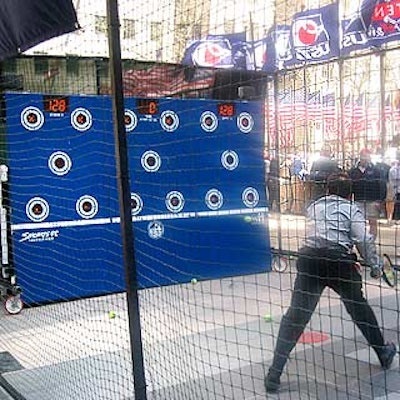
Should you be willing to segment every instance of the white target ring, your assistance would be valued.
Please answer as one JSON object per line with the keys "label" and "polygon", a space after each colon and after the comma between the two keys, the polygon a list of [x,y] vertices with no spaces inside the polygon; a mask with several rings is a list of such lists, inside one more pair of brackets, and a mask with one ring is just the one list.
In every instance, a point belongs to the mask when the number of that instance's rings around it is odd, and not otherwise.
{"label": "white target ring", "polygon": [[162,222],[160,221],[150,221],[147,227],[148,234],[150,238],[156,240],[162,238],[164,235],[164,226]]}
{"label": "white target ring", "polygon": [[253,208],[256,207],[259,202],[260,198],[259,193],[255,188],[251,187],[247,187],[242,193],[242,200],[245,206],[249,208]]}
{"label": "white target ring", "polygon": [[98,201],[92,196],[88,195],[84,195],[79,198],[76,203],[76,210],[79,216],[80,216],[84,219],[90,219],[94,217],[98,212],[99,207],[98,206]]}
{"label": "white target ring", "polygon": [[201,114],[200,121],[202,129],[207,132],[212,132],[216,130],[218,126],[218,121],[217,117],[213,112],[209,111],[206,111]]}
{"label": "white target ring", "polygon": [[71,114],[71,124],[73,127],[75,129],[82,132],[86,131],[91,128],[93,121],[91,112],[85,108],[80,107],[80,108],[75,109]]}
{"label": "white target ring", "polygon": [[206,204],[208,208],[215,211],[221,208],[223,204],[224,199],[222,193],[218,190],[214,188],[209,190],[206,194],[205,199]]}
{"label": "white target ring", "polygon": [[48,164],[50,171],[56,175],[61,176],[65,175],[70,171],[72,166],[72,162],[71,159],[67,153],[60,151],[58,151],[51,154],[48,161]]}
{"label": "white target ring", "polygon": [[135,193],[131,193],[131,215],[133,216],[137,215],[142,211],[143,207],[143,201],[141,197],[139,195]]}
{"label": "white target ring", "polygon": [[227,150],[222,153],[221,158],[221,162],[224,168],[230,171],[234,170],[238,167],[239,163],[239,157],[237,153],[235,151],[231,150]]}
{"label": "white target ring", "polygon": [[166,206],[168,210],[174,213],[178,213],[179,212],[183,209],[185,204],[185,200],[183,195],[181,192],[177,191],[172,191],[167,194],[165,201],[166,205]]}
{"label": "white target ring", "polygon": [[176,130],[178,128],[179,124],[179,118],[177,114],[173,111],[171,110],[167,110],[162,113],[160,118],[160,122],[161,126],[164,130],[168,132],[172,132]]}
{"label": "white target ring", "polygon": [[31,199],[30,199],[26,206],[26,214],[31,221],[36,222],[41,222],[45,220],[49,215],[49,206],[48,202],[44,199],[40,197],[35,197]]}
{"label": "white target ring", "polygon": [[241,132],[246,133],[246,134],[251,132],[254,126],[254,120],[251,114],[250,114],[246,112],[241,112],[237,118],[237,125]]}
{"label": "white target ring", "polygon": [[151,150],[144,152],[141,158],[141,164],[144,169],[148,172],[156,172],[160,169],[161,165],[161,159],[160,155],[156,152]]}
{"label": "white target ring", "polygon": [[125,108],[124,120],[125,124],[126,132],[130,132],[134,130],[136,128],[138,120],[136,115],[132,110],[126,109]]}
{"label": "white target ring", "polygon": [[40,109],[36,107],[30,106],[24,109],[21,113],[21,123],[24,128],[30,131],[34,131],[40,129],[43,125],[45,120],[44,115]]}

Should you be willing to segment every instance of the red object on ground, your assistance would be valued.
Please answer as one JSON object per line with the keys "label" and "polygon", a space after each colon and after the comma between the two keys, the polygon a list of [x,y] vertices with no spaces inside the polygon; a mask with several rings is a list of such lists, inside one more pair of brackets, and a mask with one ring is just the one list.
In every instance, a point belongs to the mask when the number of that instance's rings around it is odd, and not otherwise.
{"label": "red object on ground", "polygon": [[329,335],[319,332],[315,332],[312,331],[308,332],[304,332],[300,337],[298,341],[298,343],[303,343],[307,344],[312,343],[318,343],[323,342],[329,339]]}

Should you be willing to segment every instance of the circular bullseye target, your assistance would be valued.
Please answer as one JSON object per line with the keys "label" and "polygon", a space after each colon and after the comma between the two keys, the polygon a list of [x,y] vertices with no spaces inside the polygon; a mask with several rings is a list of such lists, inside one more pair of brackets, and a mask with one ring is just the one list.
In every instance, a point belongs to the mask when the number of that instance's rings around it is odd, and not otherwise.
{"label": "circular bullseye target", "polygon": [[172,191],[167,194],[165,201],[166,205],[166,206],[168,210],[174,213],[176,213],[180,212],[183,208],[185,204],[185,200],[183,195],[181,192],[177,191]]}
{"label": "circular bullseye target", "polygon": [[241,112],[237,118],[237,125],[241,132],[246,133],[246,134],[251,132],[254,126],[254,120],[250,113],[245,112]]}
{"label": "circular bullseye target", "polygon": [[40,109],[36,107],[30,106],[24,109],[21,113],[21,123],[24,128],[28,130],[33,131],[40,129],[43,125],[45,120],[44,115]]}
{"label": "circular bullseye target", "polygon": [[51,154],[48,161],[48,164],[50,171],[56,175],[61,176],[65,175],[70,171],[72,166],[72,162],[71,159],[67,153],[60,151],[58,151]]}
{"label": "circular bullseye target", "polygon": [[235,151],[231,150],[227,150],[222,153],[221,158],[221,162],[224,168],[230,171],[234,170],[238,167],[239,163],[239,157],[237,153]]}
{"label": "circular bullseye target", "polygon": [[223,204],[223,197],[222,193],[218,190],[214,188],[209,190],[206,194],[205,199],[206,204],[208,208],[215,211],[221,208]]}
{"label": "circular bullseye target", "polygon": [[82,132],[86,131],[91,128],[93,120],[90,111],[85,108],[80,107],[80,108],[75,109],[71,114],[71,124],[73,127],[75,129]]}
{"label": "circular bullseye target", "polygon": [[125,108],[124,120],[125,124],[126,132],[130,132],[134,130],[136,128],[138,120],[136,115],[132,110],[126,109]]}
{"label": "circular bullseye target", "polygon": [[85,219],[90,219],[94,217],[97,213],[99,208],[97,200],[92,196],[88,195],[84,195],[79,198],[76,203],[76,210],[79,216],[80,216]]}
{"label": "circular bullseye target", "polygon": [[150,172],[154,172],[158,171],[161,166],[161,158],[157,152],[151,150],[144,152],[141,158],[141,164],[145,171]]}
{"label": "circular bullseye target", "polygon": [[134,216],[140,213],[143,208],[143,201],[141,197],[136,193],[131,193],[131,215]]}
{"label": "circular bullseye target", "polygon": [[155,239],[156,240],[161,238],[164,234],[164,226],[162,222],[160,221],[150,221],[147,227],[148,234],[151,239]]}
{"label": "circular bullseye target", "polygon": [[249,208],[253,208],[256,207],[259,202],[260,198],[259,193],[255,188],[251,187],[247,187],[242,193],[242,200],[245,206]]}
{"label": "circular bullseye target", "polygon": [[207,132],[212,132],[216,130],[218,126],[218,121],[217,117],[213,112],[209,111],[206,111],[201,114],[200,121],[202,129]]}
{"label": "circular bullseye target", "polygon": [[48,202],[44,199],[40,197],[35,197],[31,199],[30,199],[26,206],[26,214],[31,221],[36,222],[41,222],[45,220],[49,215],[49,206]]}
{"label": "circular bullseye target", "polygon": [[163,129],[168,132],[172,132],[176,130],[178,128],[179,124],[179,118],[177,114],[173,111],[171,110],[167,110],[162,113],[160,119],[160,123]]}

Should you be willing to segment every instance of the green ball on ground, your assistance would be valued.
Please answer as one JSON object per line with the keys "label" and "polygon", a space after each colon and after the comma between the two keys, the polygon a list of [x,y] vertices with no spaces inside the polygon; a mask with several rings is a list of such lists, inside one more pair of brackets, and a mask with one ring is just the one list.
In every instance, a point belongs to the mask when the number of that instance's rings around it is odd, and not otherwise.
{"label": "green ball on ground", "polygon": [[245,216],[244,219],[245,222],[251,222],[252,220],[251,216]]}

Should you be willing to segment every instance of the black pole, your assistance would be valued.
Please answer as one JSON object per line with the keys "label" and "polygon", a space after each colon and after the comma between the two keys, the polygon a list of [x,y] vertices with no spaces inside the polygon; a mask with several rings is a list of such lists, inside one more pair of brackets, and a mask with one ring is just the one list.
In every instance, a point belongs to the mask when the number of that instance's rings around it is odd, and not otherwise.
{"label": "black pole", "polygon": [[[279,175],[280,165],[281,162],[280,157],[280,141],[279,118],[279,87],[278,82],[279,76],[277,72],[274,75],[273,87],[274,99],[274,107],[275,115],[274,113],[275,135],[275,155],[276,161],[278,165],[278,188],[277,192],[278,200],[278,213],[281,214],[281,200],[280,195],[281,195]],[[280,224],[278,224],[278,232],[279,232],[280,228]],[[278,234],[279,240],[281,235],[278,233]]]}
{"label": "black pole", "polygon": [[[266,136],[267,147],[270,158],[271,158],[271,148],[270,127],[270,117],[271,113],[270,110],[272,107],[270,100],[270,92],[268,78],[267,76],[266,89],[266,102],[263,103],[266,104],[267,112],[266,110],[267,116],[265,125],[266,127]],[[264,138],[264,142],[265,144],[265,140]]]}
{"label": "black pole", "polygon": [[387,148],[387,132],[385,107],[386,99],[385,83],[386,78],[385,59],[385,53],[381,50],[379,54],[380,68],[380,110],[381,130],[380,135],[381,133],[381,155],[383,156]]}
{"label": "black pole", "polygon": [[280,156],[280,141],[279,118],[279,85],[278,81],[279,77],[277,71],[274,76],[273,88],[274,94],[274,107],[275,113],[274,117],[275,131],[275,145],[276,149],[275,154],[278,171],[277,182],[278,213],[277,234],[278,257],[279,267],[281,262],[282,252],[282,229],[281,225],[282,221],[281,206],[281,195],[280,172],[280,167],[281,163]]}
{"label": "black pole", "polygon": [[122,78],[122,66],[119,27],[118,0],[107,0],[108,35],[109,44],[112,99],[117,179],[119,198],[120,222],[127,291],[127,299],[129,326],[132,355],[135,398],[137,400],[147,400],[141,333],[141,329],[136,264],[134,250],[134,239],[131,212],[130,181],[129,177],[127,144],[124,117],[124,104]]}
{"label": "black pole", "polygon": [[[338,70],[339,79],[339,89],[340,119],[340,133],[341,137],[339,139],[342,145],[342,167],[345,171],[346,162],[346,158],[345,143],[344,139],[345,135],[345,127],[344,123],[345,119],[345,109],[344,86],[343,74],[344,66],[344,62],[342,58],[340,58],[338,63],[339,72]],[[351,140],[351,149],[352,156],[354,153],[354,147],[353,140]]]}

